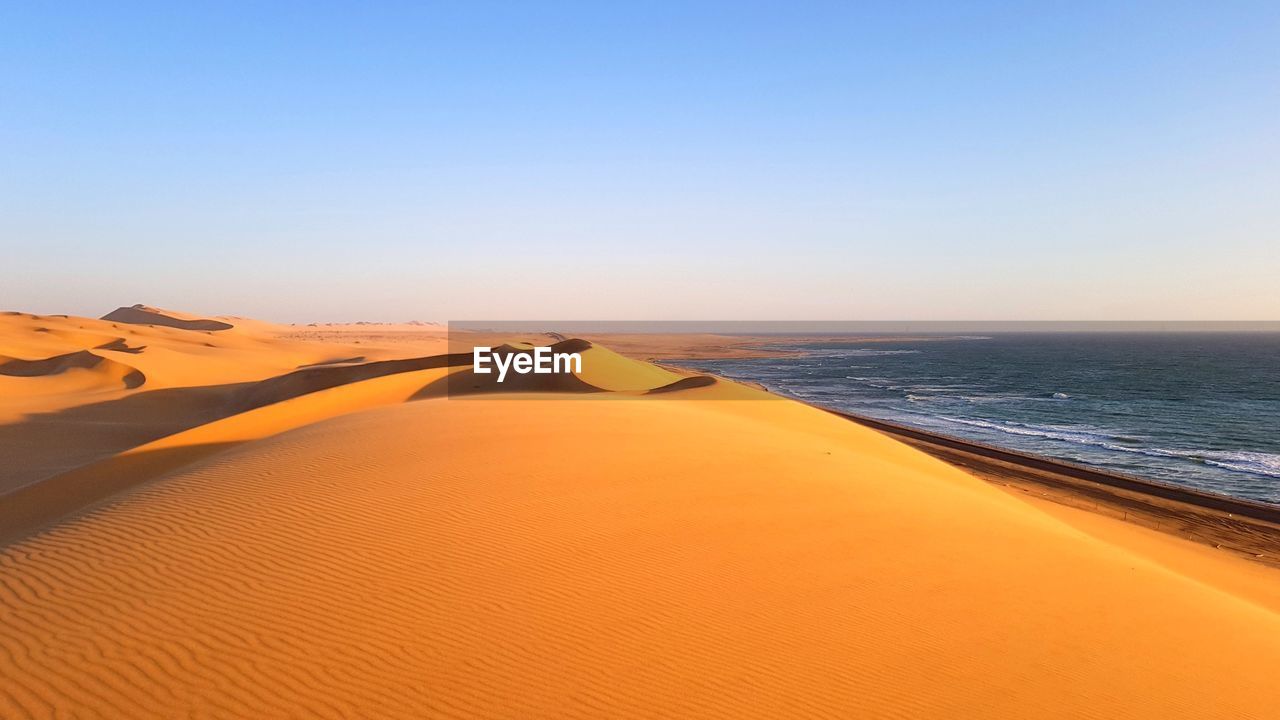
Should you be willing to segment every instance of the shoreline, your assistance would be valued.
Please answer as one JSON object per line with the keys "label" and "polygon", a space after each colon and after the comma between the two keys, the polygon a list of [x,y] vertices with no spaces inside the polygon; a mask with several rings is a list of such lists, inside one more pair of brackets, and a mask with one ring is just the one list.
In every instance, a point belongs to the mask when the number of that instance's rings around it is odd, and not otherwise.
{"label": "shoreline", "polygon": [[1230,552],[1253,561],[1280,569],[1280,506],[1198,490],[981,443],[806,403],[842,418],[881,432],[994,484],[1061,504],[1101,514]]}
{"label": "shoreline", "polygon": [[[1280,570],[1280,505],[1244,499],[1079,464],[838,410],[775,391],[763,384],[720,377],[725,381],[742,383],[815,408],[880,432],[1004,489],[1133,524],[1218,549]],[[687,373],[714,374],[681,364],[701,358],[664,359],[659,365]]]}
{"label": "shoreline", "polygon": [[930,342],[959,339],[963,336],[941,335],[814,335],[810,334],[776,335],[747,334],[737,335],[707,333],[683,334],[605,333],[581,333],[580,337],[609,347],[615,351],[642,361],[659,363],[670,362],[674,363],[704,360],[726,360],[803,357],[811,354],[811,350],[792,346],[823,342],[855,343]]}

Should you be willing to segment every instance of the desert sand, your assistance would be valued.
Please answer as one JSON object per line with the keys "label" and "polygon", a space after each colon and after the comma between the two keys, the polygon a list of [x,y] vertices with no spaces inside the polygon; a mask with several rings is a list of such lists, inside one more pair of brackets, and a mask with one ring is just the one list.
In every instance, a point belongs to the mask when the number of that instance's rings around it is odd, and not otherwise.
{"label": "desert sand", "polygon": [[236,318],[205,318],[135,305],[99,319],[0,314],[0,718],[300,717],[699,718],[1154,718],[1273,717],[1280,704],[1280,606],[1275,569],[1199,546],[1180,544],[1103,515],[1079,515],[1011,494],[901,442],[823,411],[716,378],[692,377],[582,342],[583,372],[510,391],[475,376],[438,327],[299,329]]}

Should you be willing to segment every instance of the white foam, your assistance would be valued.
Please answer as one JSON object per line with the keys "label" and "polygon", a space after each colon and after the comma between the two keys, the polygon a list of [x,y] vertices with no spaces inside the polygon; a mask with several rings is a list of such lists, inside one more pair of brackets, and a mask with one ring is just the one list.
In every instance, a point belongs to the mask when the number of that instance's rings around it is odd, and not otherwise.
{"label": "white foam", "polygon": [[1208,452],[1201,454],[1206,463],[1227,469],[1280,478],[1280,454],[1246,451],[1235,451],[1231,452]]}
{"label": "white foam", "polygon": [[1048,426],[1028,424],[1006,423],[941,416],[936,417],[949,422],[992,430],[1008,434],[1044,438],[1116,451],[1153,457],[1171,458],[1203,463],[1233,471],[1280,478],[1280,454],[1252,451],[1227,451],[1171,449],[1155,447],[1145,447],[1120,444],[1122,438],[1098,429],[1085,426]]}

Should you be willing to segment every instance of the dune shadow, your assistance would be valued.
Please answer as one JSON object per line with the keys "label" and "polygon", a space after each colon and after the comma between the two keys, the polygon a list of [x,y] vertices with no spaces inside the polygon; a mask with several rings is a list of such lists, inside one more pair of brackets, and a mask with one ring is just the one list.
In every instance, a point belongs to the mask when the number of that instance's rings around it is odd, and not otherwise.
{"label": "dune shadow", "polygon": [[649,395],[669,393],[715,385],[718,381],[713,376],[695,376],[687,377],[659,387],[648,390],[645,394]]}
{"label": "dune shadow", "polygon": [[428,369],[466,365],[472,363],[472,355],[468,353],[455,353],[407,359],[380,361],[355,365],[330,366],[326,365],[304,368],[253,384],[237,394],[231,401],[234,412],[242,412],[333,387],[389,375]]}
{"label": "dune shadow", "polygon": [[489,394],[522,393],[598,393],[606,391],[587,383],[571,374],[508,374],[502,383],[498,381],[496,373],[479,374],[470,369],[452,373],[425,386],[413,395],[409,400],[418,400],[443,397],[475,396]]}
{"label": "dune shadow", "polygon": [[[353,365],[307,368],[259,381],[143,391],[129,396],[52,411],[28,414],[18,421],[0,425],[0,471],[0,493],[92,463],[158,439],[243,412],[334,387],[392,374],[470,363],[472,355],[460,353]],[[139,387],[146,378],[135,370],[122,376],[126,387]],[[86,352],[90,359],[72,358],[70,364],[112,362]],[[54,364],[36,360],[45,371]],[[30,367],[18,366],[18,372],[32,372]]]}
{"label": "dune shadow", "polygon": [[37,360],[12,359],[0,364],[0,375],[19,377],[39,377],[60,374],[72,369],[90,369],[96,367],[105,361],[104,358],[86,350],[82,350]]}
{"label": "dune shadow", "polygon": [[[597,393],[606,391],[582,380],[572,373],[562,372],[541,374],[535,373],[522,374],[511,370],[500,382],[495,363],[488,373],[477,373],[472,369],[457,371],[431,383],[421,389],[409,399],[416,400],[443,397],[455,397],[507,393]],[[552,353],[580,353],[592,347],[591,342],[578,338],[571,338],[546,346]],[[531,356],[535,353],[533,348],[518,348],[508,344],[492,348],[491,353],[494,358],[504,358],[503,363],[509,363],[512,356],[522,355]],[[456,364],[471,366],[474,360],[472,353],[455,353],[466,360]]]}
{"label": "dune shadow", "polygon": [[125,490],[136,487],[172,471],[241,444],[233,442],[203,444],[118,455],[16,489],[0,496],[0,546],[18,540],[60,519],[87,509]]}
{"label": "dune shadow", "polygon": [[38,481],[178,432],[226,417],[227,397],[253,383],[238,383],[225,385],[149,390],[115,399],[47,412],[29,414],[18,421],[0,425],[0,456],[6,460],[0,464],[0,493],[34,481]]}
{"label": "dune shadow", "polygon": [[145,383],[147,377],[142,372],[128,365],[96,354],[87,350],[81,350],[37,360],[12,359],[0,364],[0,375],[32,378],[59,375],[75,369],[92,370],[100,373],[105,382],[109,382],[113,378],[122,383],[126,389],[135,389]]}
{"label": "dune shadow", "polygon": [[360,363],[366,360],[366,356],[355,356],[348,358],[343,358],[327,360],[307,364],[299,365],[296,369],[304,369],[343,364]]}
{"label": "dune shadow", "polygon": [[[470,366],[472,353],[455,353],[351,365],[332,365],[303,368],[261,381],[192,387],[148,390],[113,399],[47,412],[28,414],[18,421],[0,425],[0,495],[0,543],[16,537],[157,476],[240,443],[217,443],[129,453],[129,449],[244,412],[334,387],[388,375],[437,368]],[[454,394],[467,395],[497,392],[597,393],[603,391],[570,374],[509,376],[504,383],[496,383],[496,374],[477,375],[468,367],[421,389],[412,399]],[[111,361],[84,351],[67,358],[23,362],[11,368],[13,374],[45,372],[62,367],[92,367]],[[584,349],[591,346],[584,341],[568,341],[560,347]],[[125,376],[126,384],[144,379],[140,372],[135,379]],[[530,352],[510,347],[512,353]]]}
{"label": "dune shadow", "polygon": [[125,338],[118,338],[109,342],[96,346],[96,349],[106,350],[136,354],[141,353],[147,346],[129,347]]}

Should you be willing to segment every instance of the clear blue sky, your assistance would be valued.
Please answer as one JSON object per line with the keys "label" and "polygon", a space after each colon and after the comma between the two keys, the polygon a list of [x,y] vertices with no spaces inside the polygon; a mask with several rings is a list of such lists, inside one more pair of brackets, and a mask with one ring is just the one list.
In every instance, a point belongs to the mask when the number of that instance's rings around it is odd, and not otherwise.
{"label": "clear blue sky", "polygon": [[1012,319],[1280,319],[1280,3],[1255,3],[714,3],[7,3],[0,8],[0,308],[96,315],[133,302],[286,321],[491,318]]}

